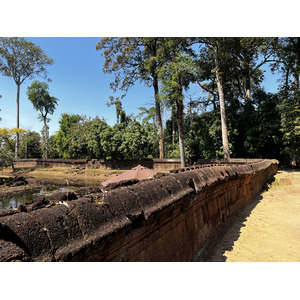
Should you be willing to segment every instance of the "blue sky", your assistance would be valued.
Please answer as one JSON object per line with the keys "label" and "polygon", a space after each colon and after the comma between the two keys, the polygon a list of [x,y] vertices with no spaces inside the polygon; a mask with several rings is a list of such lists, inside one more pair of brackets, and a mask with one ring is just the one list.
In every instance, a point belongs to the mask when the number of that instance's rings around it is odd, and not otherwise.
{"label": "blue sky", "polygon": [[[96,45],[100,38],[93,37],[71,38],[56,37],[38,38],[26,38],[40,46],[45,52],[48,55],[55,60],[55,63],[47,68],[49,77],[53,80],[49,84],[50,95],[59,98],[59,103],[53,115],[49,116],[51,120],[49,124],[51,134],[58,130],[58,122],[62,113],[70,113],[83,115],[94,117],[97,115],[105,118],[111,126],[116,122],[115,107],[107,107],[106,103],[111,95],[118,96],[122,93],[114,93],[109,87],[109,82],[113,80],[113,76],[108,74],[104,74],[102,70],[104,59],[96,49]],[[0,76],[0,94],[2,97],[0,100],[0,105],[2,121],[0,126],[11,128],[16,126],[16,86],[12,78]],[[42,125],[38,120],[38,112],[34,110],[32,105],[26,96],[27,87],[33,82],[27,79],[21,86],[20,103],[20,127],[29,130],[40,132]],[[144,106],[153,101],[153,90],[141,84],[138,84],[129,90],[128,95],[124,98],[123,107],[126,112],[136,114],[140,111],[135,107]],[[37,77],[34,79],[43,81],[42,77]]]}
{"label": "blue sky", "polygon": [[[100,55],[100,51],[96,51],[96,45],[100,39],[96,37],[71,37],[67,38],[61,37],[33,37],[35,38],[27,38],[41,47],[45,53],[55,60],[55,63],[47,68],[49,77],[53,80],[49,84],[50,95],[59,99],[58,105],[53,115],[49,116],[51,120],[49,126],[51,135],[60,128],[58,122],[62,113],[68,113],[84,115],[88,117],[93,117],[97,116],[102,117],[112,126],[116,121],[115,108],[106,105],[110,95],[118,96],[122,93],[114,92],[109,88],[109,84],[113,79],[113,75],[103,73],[102,66],[104,62],[104,58]],[[0,100],[0,105],[2,121],[0,125],[2,127],[12,128],[16,126],[16,86],[12,78],[0,76],[0,94],[2,97]],[[42,124],[38,119],[38,112],[35,111],[26,94],[27,88],[33,81],[28,79],[21,85],[20,102],[20,127],[28,130],[40,132],[42,128]],[[123,108],[127,114],[133,114],[137,115],[139,111],[137,107],[142,106],[146,106],[154,102],[153,89],[145,86],[137,82],[129,91],[123,102]],[[267,91],[275,92],[277,88],[276,78],[268,71],[268,66],[266,66],[266,79],[263,85]],[[42,77],[37,77],[34,79],[43,81]]]}

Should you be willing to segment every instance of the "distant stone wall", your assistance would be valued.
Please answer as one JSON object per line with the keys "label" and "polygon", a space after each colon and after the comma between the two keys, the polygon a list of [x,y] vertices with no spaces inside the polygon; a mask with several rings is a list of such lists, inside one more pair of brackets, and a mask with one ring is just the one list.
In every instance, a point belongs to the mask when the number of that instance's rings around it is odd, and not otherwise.
{"label": "distant stone wall", "polygon": [[48,168],[57,167],[75,167],[86,168],[88,161],[87,159],[74,159],[76,160],[70,159],[14,159],[14,166],[17,167],[50,167]]}
{"label": "distant stone wall", "polygon": [[263,183],[277,172],[278,160],[261,160],[257,162],[240,165],[205,166],[190,170],[185,169],[177,173],[172,173],[159,179],[150,180],[133,186],[104,193],[97,198],[85,197],[55,205],[26,212],[9,211],[0,213],[0,261],[153,261],[190,261],[203,245],[216,231],[231,216],[251,199],[261,190]]}
{"label": "distant stone wall", "polygon": [[[70,167],[89,168],[112,169],[127,170],[137,166],[137,165],[141,165],[150,169],[161,170],[172,170],[176,169],[181,168],[181,164],[180,159],[156,159],[134,160],[112,160],[94,159],[90,160],[84,159],[15,159],[13,164],[17,167]],[[227,162],[222,159],[198,159],[196,163],[193,164],[193,166],[202,165],[215,165],[244,164],[258,162],[263,160],[261,159],[254,159],[234,158]]]}
{"label": "distant stone wall", "polygon": [[90,160],[84,159],[78,159],[74,160],[70,159],[15,159],[13,164],[17,167],[69,167],[92,168],[111,169],[115,169],[126,170],[135,167],[140,164],[141,165],[148,168],[158,170],[169,170],[177,168],[181,166],[180,159],[159,159],[137,160],[100,160],[94,159]]}
{"label": "distant stone wall", "polygon": [[138,166],[136,165],[141,165],[150,169],[161,170],[169,170],[177,168],[179,168],[181,165],[180,159],[158,159],[136,160],[98,160],[94,159],[90,161],[89,161],[87,165],[90,168],[116,169],[126,170]]}

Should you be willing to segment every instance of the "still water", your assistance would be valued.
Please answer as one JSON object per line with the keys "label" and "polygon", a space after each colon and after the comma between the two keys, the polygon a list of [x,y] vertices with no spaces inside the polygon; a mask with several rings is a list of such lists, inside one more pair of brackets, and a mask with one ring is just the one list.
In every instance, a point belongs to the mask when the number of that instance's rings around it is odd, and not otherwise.
{"label": "still water", "polygon": [[70,192],[74,190],[79,187],[83,187],[94,186],[96,183],[86,182],[85,181],[79,182],[70,182],[70,185],[65,183],[62,184],[57,182],[51,182],[47,181],[47,182],[40,181],[38,185],[40,186],[35,188],[21,191],[12,192],[6,193],[0,193],[0,209],[7,209],[12,208],[16,209],[22,204],[30,202],[35,198],[44,194],[47,194],[51,192]]}
{"label": "still water", "polygon": [[71,188],[59,187],[61,188],[54,187],[48,186],[50,187],[46,187],[36,188],[28,190],[20,191],[13,193],[8,193],[4,195],[0,195],[0,209],[18,208],[21,204],[27,203],[32,201],[35,197],[40,196],[47,193],[55,191],[56,192],[69,192],[74,190],[70,187]]}

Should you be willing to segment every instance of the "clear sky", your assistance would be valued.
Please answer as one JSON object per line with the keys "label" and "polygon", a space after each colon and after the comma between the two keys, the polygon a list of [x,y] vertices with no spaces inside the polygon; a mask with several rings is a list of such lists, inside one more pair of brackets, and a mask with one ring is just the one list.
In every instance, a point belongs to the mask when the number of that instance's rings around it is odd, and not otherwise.
{"label": "clear sky", "polygon": [[[50,95],[60,99],[54,114],[49,116],[51,120],[49,124],[51,134],[58,129],[58,121],[62,113],[68,113],[79,114],[94,117],[97,115],[106,119],[109,124],[113,125],[116,121],[115,107],[107,107],[106,103],[109,99],[109,95],[120,96],[122,93],[114,93],[109,87],[109,82],[113,80],[113,76],[109,74],[104,74],[102,70],[104,59],[96,49],[96,45],[100,38],[76,37],[65,38],[61,37],[56,38],[54,37],[36,38],[26,38],[40,46],[45,52],[45,53],[56,61],[53,65],[47,67],[48,75],[52,80],[49,84],[49,89]],[[0,100],[0,105],[2,121],[0,126],[11,128],[16,126],[16,85],[12,78],[4,77],[0,75],[0,94],[2,97]],[[26,94],[27,88],[33,81],[28,79],[21,85],[20,102],[20,127],[29,130],[40,132],[42,124],[37,118],[39,113],[35,111]],[[138,114],[137,106],[145,106],[153,100],[153,90],[141,84],[137,83],[137,85],[131,88],[128,93],[123,102],[123,109],[128,113]],[[40,77],[35,77],[36,80],[45,81]]]}

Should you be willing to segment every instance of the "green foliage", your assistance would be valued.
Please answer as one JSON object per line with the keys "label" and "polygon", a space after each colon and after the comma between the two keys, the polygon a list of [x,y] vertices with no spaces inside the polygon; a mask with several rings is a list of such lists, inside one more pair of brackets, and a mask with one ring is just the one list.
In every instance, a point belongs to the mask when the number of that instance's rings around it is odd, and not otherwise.
{"label": "green foliage", "polygon": [[58,156],[64,158],[86,158],[90,159],[94,158],[99,159],[142,159],[155,155],[155,147],[157,147],[157,139],[156,128],[153,124],[147,123],[142,124],[135,120],[128,121],[128,123],[122,122],[111,127],[104,120],[97,117],[93,119],[77,115],[63,114],[60,120],[60,129],[53,138],[55,142]]}
{"label": "green foliage", "polygon": [[[10,37],[12,38],[0,38],[0,72],[5,76],[13,78],[17,86],[17,128],[19,128],[19,107],[20,87],[23,82],[27,79],[31,79],[38,75],[46,79],[47,75],[46,66],[54,63],[53,59],[45,55],[44,51],[40,47],[29,41],[24,38]],[[18,154],[19,142],[19,134],[17,133],[15,153]]]}
{"label": "green foliage", "polygon": [[271,158],[271,157],[280,159],[281,148],[280,147],[280,142],[282,139],[282,135],[280,131],[280,118],[278,97],[276,95],[269,93],[268,94],[261,90],[257,90],[253,95],[253,101],[256,105],[252,104],[254,109],[249,115],[249,110],[244,117],[247,123],[245,125],[245,140],[244,144],[246,153],[251,157],[264,158]]}
{"label": "green foliage", "polygon": [[220,139],[221,131],[221,125],[219,112],[212,111],[210,112],[206,112],[199,115],[194,115],[191,121],[189,121],[190,115],[186,120],[186,133],[186,151],[187,159],[192,162],[197,160],[199,158],[205,158],[205,159],[222,157],[222,143]]}
{"label": "green foliage", "polygon": [[115,100],[113,96],[111,96],[109,97],[110,101],[106,103],[109,108],[111,105],[115,105],[116,107],[116,109],[117,123],[124,122],[125,122],[126,115],[122,108],[122,103],[118,96]]}
{"label": "green foliage", "polygon": [[105,121],[98,118],[95,118],[95,119],[85,122],[84,128],[85,126],[87,130],[88,128],[87,137],[87,149],[89,150],[90,156],[100,159],[105,159],[111,155],[110,142],[110,140],[112,136],[111,128],[110,127]]}
{"label": "green foliage", "polygon": [[57,105],[58,99],[54,97],[49,95],[49,90],[48,92],[49,87],[47,83],[45,82],[34,81],[28,88],[27,91],[28,98],[31,102],[36,110],[40,112],[39,119],[44,123],[42,132],[43,136],[42,150],[44,158],[48,158],[48,131],[49,129],[47,123],[51,120],[46,116],[49,114],[53,114],[55,109]]}
{"label": "green foliage", "polygon": [[299,99],[295,99],[295,95],[290,95],[282,99],[281,109],[281,131],[283,134],[283,147],[284,145],[283,153],[291,160],[295,161],[299,166],[300,162],[300,110]]}
{"label": "green foliage", "polygon": [[60,157],[57,147],[55,139],[56,135],[54,134],[49,137],[48,144],[48,154],[49,158],[60,158]]}
{"label": "green foliage", "polygon": [[54,63],[53,59],[49,58],[43,51],[40,47],[29,41],[24,38],[10,37],[12,38],[0,38],[0,71],[3,75],[8,77],[12,77],[17,85],[22,84],[27,78],[32,79],[36,74],[45,78],[47,77],[47,72],[45,67]]}
{"label": "green foliage", "polygon": [[19,153],[19,157],[22,158],[41,158],[42,156],[41,141],[41,137],[39,133],[32,131],[28,131],[27,133],[22,136],[20,144]]}
{"label": "green foliage", "polygon": [[72,130],[72,126],[78,124],[82,121],[82,117],[80,115],[76,114],[71,114],[63,113],[59,122],[60,127],[58,131],[54,138],[59,156],[62,158],[69,158],[73,155],[71,150],[72,146],[71,139]]}
{"label": "green foliage", "polygon": [[14,160],[14,149],[15,141],[17,134],[22,135],[26,132],[26,130],[19,128],[8,129],[6,128],[0,128],[0,168],[6,167],[10,165],[11,165],[14,171],[13,158]]}
{"label": "green foliage", "polygon": [[137,121],[133,119],[128,125],[124,131],[122,138],[122,143],[119,149],[123,154],[125,159],[140,159],[147,158],[148,154],[152,152],[151,146],[153,146],[149,142],[146,129]]}
{"label": "green foliage", "polygon": [[157,149],[158,137],[156,132],[156,128],[153,124],[147,123],[140,124],[138,121],[134,120],[129,122],[129,123],[126,127],[124,123],[114,125],[112,128],[110,141],[111,141],[110,148],[111,146],[111,158],[116,159],[142,159],[150,157],[157,157]]}
{"label": "green foliage", "polygon": [[34,81],[28,88],[27,90],[27,94],[28,98],[34,106],[35,110],[39,111],[42,118],[42,119],[46,118],[48,114],[53,114],[55,109],[57,105],[58,99],[54,97],[49,95],[49,85],[45,82]]}

